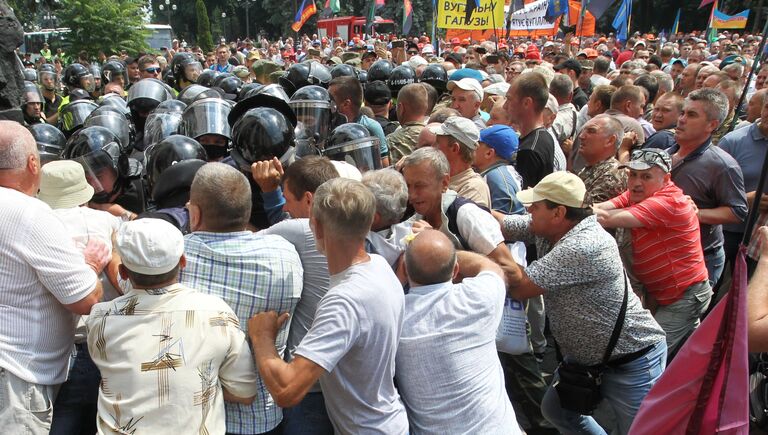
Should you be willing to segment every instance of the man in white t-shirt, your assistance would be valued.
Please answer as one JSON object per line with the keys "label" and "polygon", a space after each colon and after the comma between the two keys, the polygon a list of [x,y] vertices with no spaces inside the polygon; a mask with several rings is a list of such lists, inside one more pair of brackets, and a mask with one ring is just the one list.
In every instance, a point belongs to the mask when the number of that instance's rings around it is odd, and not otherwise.
{"label": "man in white t-shirt", "polygon": [[290,407],[300,402],[319,378],[329,416],[337,433],[405,434],[409,431],[405,409],[394,386],[395,357],[402,325],[404,310],[404,296],[399,282],[387,262],[381,256],[366,254],[365,237],[370,229],[376,209],[374,195],[360,182],[339,177],[325,182],[316,191],[312,203],[310,222],[318,250],[326,255],[330,277],[330,289],[319,303],[312,326],[294,352],[294,359],[288,364],[279,357],[274,344],[277,331],[288,318],[287,313],[264,312],[253,316],[248,326],[258,369],[267,387],[279,406]]}
{"label": "man in white t-shirt", "polygon": [[90,240],[82,253],[76,249],[63,225],[53,214],[48,206],[34,197],[39,188],[41,166],[35,140],[27,129],[13,121],[0,121],[0,204],[0,264],[0,306],[2,310],[0,325],[0,426],[3,433],[48,434],[52,417],[52,404],[56,387],[66,380],[69,354],[72,346],[75,326],[73,314],[87,314],[102,295],[102,287],[97,277],[111,257],[104,242]]}
{"label": "man in white t-shirt", "polygon": [[[424,230],[411,241],[405,253],[405,263],[411,290],[405,298],[405,316],[396,361],[398,386],[407,410],[412,431],[422,434],[464,433],[487,434],[520,434],[514,411],[504,388],[504,374],[496,350],[496,330],[501,320],[506,292],[502,269],[498,265],[484,257],[467,251],[456,251],[449,239],[440,231]],[[460,274],[465,278],[458,285],[451,282]]]}

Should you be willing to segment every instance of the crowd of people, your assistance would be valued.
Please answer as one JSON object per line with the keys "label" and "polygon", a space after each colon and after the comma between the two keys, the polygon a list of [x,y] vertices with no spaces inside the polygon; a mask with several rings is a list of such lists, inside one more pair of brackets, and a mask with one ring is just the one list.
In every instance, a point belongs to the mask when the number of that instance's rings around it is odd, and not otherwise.
{"label": "crowd of people", "polygon": [[[722,32],[713,43],[697,32],[662,38],[637,33],[622,43],[613,36],[514,38],[502,41],[385,37],[317,38],[224,42],[208,53],[178,40],[160,53],[79,55],[73,63],[62,51],[24,54],[24,124],[0,120],[0,376],[0,426],[8,433],[407,434],[628,433],[643,399],[711,307],[726,291],[768,147],[768,66],[751,71],[762,36]],[[766,281],[768,200],[757,198],[760,215],[748,248],[749,272]],[[508,353],[496,349],[515,303],[525,308],[524,351]],[[550,380],[541,367],[547,349],[556,348],[558,367]],[[750,321],[761,325],[766,303],[750,302]],[[581,373],[598,382],[587,388],[573,380]]]}

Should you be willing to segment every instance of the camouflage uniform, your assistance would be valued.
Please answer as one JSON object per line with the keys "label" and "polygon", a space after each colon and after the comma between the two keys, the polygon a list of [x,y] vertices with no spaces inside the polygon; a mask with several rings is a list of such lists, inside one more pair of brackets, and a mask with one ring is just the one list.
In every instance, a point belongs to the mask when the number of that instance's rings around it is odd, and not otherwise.
{"label": "camouflage uniform", "polygon": [[619,163],[613,156],[592,166],[588,166],[582,169],[578,175],[584,183],[587,191],[591,196],[594,204],[606,201],[615,197],[624,192],[627,188],[627,175],[625,169],[618,169]]}
{"label": "camouflage uniform", "polygon": [[418,121],[416,122],[410,122],[403,124],[391,134],[387,136],[387,141],[390,152],[390,162],[395,163],[405,156],[411,154],[416,147],[420,133],[425,126],[424,122]]}
{"label": "camouflage uniform", "polygon": [[[593,165],[586,167],[577,174],[583,181],[595,204],[609,200],[623,193],[627,188],[627,177],[626,170],[617,168],[621,164],[613,157]],[[615,237],[622,261],[626,270],[632,288],[638,295],[642,295],[642,285],[632,272],[633,258],[631,240],[631,230],[622,228],[607,230]]]}

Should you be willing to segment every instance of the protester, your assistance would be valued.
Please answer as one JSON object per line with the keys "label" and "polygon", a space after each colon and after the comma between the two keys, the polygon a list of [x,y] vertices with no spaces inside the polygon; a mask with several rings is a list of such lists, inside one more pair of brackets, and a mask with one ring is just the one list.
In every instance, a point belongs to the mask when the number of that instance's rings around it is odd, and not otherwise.
{"label": "protester", "polygon": [[[613,409],[618,432],[626,433],[642,400],[664,370],[667,350],[663,331],[628,286],[616,245],[612,237],[601,228],[590,208],[591,203],[581,179],[567,172],[557,172],[547,176],[533,188],[519,193],[518,198],[529,207],[530,216],[498,216],[506,240],[535,241],[539,258],[525,268],[508,277],[508,291],[514,298],[523,299],[543,294],[553,335],[557,341],[566,362],[589,366],[600,364],[603,360],[616,319],[624,319],[614,351],[607,356],[608,365],[603,372],[599,389],[604,401]],[[543,415],[562,432],[572,432],[579,428],[590,433],[603,433],[602,429],[591,416],[579,414],[564,407],[554,387],[550,385],[542,404]],[[621,309],[627,310],[620,318]],[[554,385],[559,377],[556,371]],[[627,301],[624,309],[622,299]]]}
{"label": "protester", "polygon": [[[449,239],[439,231],[425,230],[416,236],[405,251],[405,264],[410,286],[409,294],[405,298],[405,313],[397,357],[396,377],[409,417],[412,432],[441,434],[448,432],[477,433],[520,433],[512,406],[504,390],[503,372],[496,354],[496,328],[501,319],[505,293],[504,274],[498,265],[480,255],[464,251],[457,252]],[[452,284],[452,280],[459,272],[464,278],[460,284]],[[425,361],[432,361],[435,355],[444,355],[434,364]],[[454,400],[457,396],[466,398],[459,403]]]}
{"label": "protester", "polygon": [[332,179],[317,188],[312,205],[311,224],[319,252],[326,254],[332,286],[319,304],[312,326],[296,350],[290,363],[284,362],[275,349],[275,339],[279,328],[289,317],[272,311],[256,314],[248,323],[258,369],[267,387],[279,406],[289,407],[299,403],[318,379],[324,392],[326,408],[336,431],[350,433],[366,431],[396,434],[408,433],[407,416],[393,383],[395,371],[395,356],[402,326],[404,303],[401,287],[389,265],[379,256],[365,253],[364,242],[375,214],[375,201],[372,194],[362,183],[344,179]]}
{"label": "protester", "polygon": [[709,304],[711,293],[701,247],[696,211],[680,189],[672,183],[670,174],[672,162],[668,154],[661,149],[647,148],[635,151],[626,166],[629,170],[628,189],[621,195],[606,202],[596,203],[594,209],[601,225],[607,228],[631,228],[633,257],[632,270],[645,289],[645,306],[649,308],[666,334],[667,349],[671,358],[699,323],[700,318]]}
{"label": "protester", "polygon": [[679,119],[675,133],[675,144],[666,151],[672,156],[672,181],[693,199],[698,209],[697,215],[700,223],[702,245],[709,278],[710,286],[714,287],[723,271],[725,259],[722,224],[740,224],[747,215],[747,204],[742,171],[736,161],[722,149],[711,145],[711,135],[725,118],[727,114],[728,106],[726,97],[719,91],[705,88],[694,92],[685,100],[683,111]]}
{"label": "protester", "polygon": [[[254,312],[273,310],[292,314],[300,298],[303,271],[296,249],[282,237],[258,234],[246,231],[251,209],[251,191],[246,177],[234,168],[220,163],[208,163],[198,170],[193,181],[187,206],[190,212],[190,226],[193,232],[185,237],[184,250],[188,265],[180,272],[180,283],[222,299],[233,309],[244,332],[249,318]],[[271,433],[277,430],[282,418],[281,409],[277,407],[261,379],[257,378],[258,393],[251,404],[226,404],[227,433],[238,434]],[[278,335],[275,345],[284,356],[288,332],[287,328]]]}
{"label": "protester", "polygon": [[186,266],[183,235],[173,225],[162,220],[147,218],[123,224],[116,237],[116,250],[121,260],[120,276],[131,283],[131,290],[113,301],[97,304],[88,319],[88,343],[94,361],[102,375],[97,422],[99,432],[140,431],[161,431],[182,432],[191,427],[204,431],[222,433],[225,429],[224,401],[250,404],[258,390],[251,351],[234,312],[222,299],[196,291],[178,282],[178,272]]}
{"label": "protester", "polygon": [[17,433],[47,434],[51,427],[55,389],[67,379],[68,356],[73,346],[74,330],[72,314],[88,314],[102,296],[102,285],[97,276],[109,261],[110,253],[105,243],[96,239],[89,241],[82,252],[76,249],[64,226],[45,204],[34,198],[40,184],[41,170],[38,152],[32,135],[20,124],[10,121],[0,121],[0,195],[5,205],[1,210],[0,242],[4,265],[0,271],[0,304],[8,310],[0,327],[0,339],[6,348],[0,355],[0,372],[4,375],[0,386],[4,399],[0,404],[0,425],[7,431]]}
{"label": "protester", "polygon": [[437,137],[437,147],[447,158],[450,170],[450,181],[448,188],[456,192],[459,196],[469,199],[482,206],[488,208],[492,202],[488,186],[479,174],[472,169],[474,154],[478,146],[479,132],[474,123],[462,117],[450,117],[438,127],[430,128]]}

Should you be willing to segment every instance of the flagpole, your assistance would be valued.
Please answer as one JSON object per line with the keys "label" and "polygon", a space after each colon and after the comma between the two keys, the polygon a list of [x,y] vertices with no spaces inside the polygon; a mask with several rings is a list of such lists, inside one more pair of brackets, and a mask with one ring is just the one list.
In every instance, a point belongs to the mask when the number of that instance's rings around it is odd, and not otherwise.
{"label": "flagpole", "polygon": [[579,37],[579,50],[582,46],[583,30],[583,23],[586,11],[586,7],[589,1],[590,0],[581,0],[581,5],[578,22],[577,23],[576,32]]}
{"label": "flagpole", "polygon": [[436,36],[437,34],[436,30],[437,24],[437,9],[436,11],[437,5],[437,0],[433,0],[432,5],[433,3],[432,24],[432,43],[434,47],[435,56],[441,56],[440,47],[439,43]]}
{"label": "flagpole", "polygon": [[[495,12],[492,6],[491,11],[492,23],[495,42],[495,50],[498,54],[498,36],[495,19]],[[493,6],[493,0],[490,0],[490,5]]]}
{"label": "flagpole", "polygon": [[[756,191],[756,193],[752,208],[747,218],[745,231],[741,244],[748,245],[752,234],[752,230],[757,220],[758,214],[757,210],[760,203],[763,192],[763,187],[768,176],[768,153],[766,153],[766,157],[764,161]],[[734,116],[729,131],[732,131],[738,119],[739,111],[746,97],[748,86],[755,73],[761,55],[755,55],[752,68],[749,74],[738,104],[736,107]],[[762,53],[766,44],[766,38],[762,37],[757,53]],[[768,20],[766,20],[762,35],[766,35],[768,31]]]}

